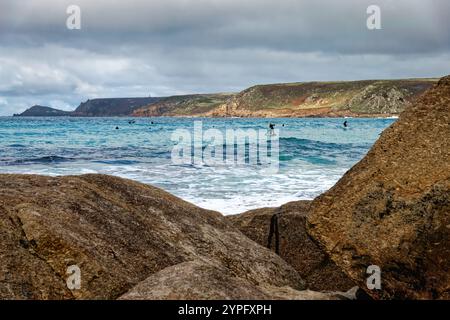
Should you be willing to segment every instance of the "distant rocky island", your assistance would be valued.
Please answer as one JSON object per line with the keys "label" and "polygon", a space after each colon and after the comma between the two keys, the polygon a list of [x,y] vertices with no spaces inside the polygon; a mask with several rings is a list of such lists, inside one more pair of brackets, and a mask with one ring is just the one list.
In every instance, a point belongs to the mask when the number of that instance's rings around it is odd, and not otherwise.
{"label": "distant rocky island", "polygon": [[[396,122],[386,129],[365,157],[345,174],[331,189],[312,201],[296,201],[277,208],[263,208],[224,218],[220,213],[200,208],[157,188],[129,180],[105,175],[88,175],[57,177],[0,173],[0,268],[5,276],[0,281],[0,299],[337,299],[450,299],[450,130],[450,76],[442,79],[408,106]],[[83,279],[80,288],[69,288],[66,283],[68,267],[76,265],[82,271]],[[381,271],[382,285],[378,288],[368,287],[368,267],[374,266]]]}
{"label": "distant rocky island", "polygon": [[36,105],[34,105],[22,113],[20,114],[15,114],[14,116],[30,117],[37,116],[51,117],[54,116],[70,116],[72,112],[64,111],[44,106]]}
{"label": "distant rocky island", "polygon": [[122,116],[145,117],[171,116],[180,117],[341,117],[345,116],[356,117],[384,117],[398,115],[419,95],[436,83],[439,79],[427,78],[425,79],[378,80],[289,83],[279,84],[257,85],[238,93],[224,93],[181,95],[166,97],[120,98],[112,98],[92,99],[82,103],[73,112],[68,112],[41,106],[34,106],[17,116],[65,116],[88,117],[103,117]]}

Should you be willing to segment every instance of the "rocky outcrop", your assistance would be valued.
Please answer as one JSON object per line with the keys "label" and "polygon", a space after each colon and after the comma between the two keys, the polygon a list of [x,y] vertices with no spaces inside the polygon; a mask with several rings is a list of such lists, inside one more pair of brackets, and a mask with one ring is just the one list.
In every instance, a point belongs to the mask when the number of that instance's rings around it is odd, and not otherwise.
{"label": "rocky outcrop", "polygon": [[356,287],[346,292],[320,292],[308,290],[297,291],[287,286],[282,287],[265,284],[255,285],[246,279],[235,277],[227,268],[217,264],[212,264],[205,261],[194,260],[186,262],[166,268],[159,272],[154,274],[140,283],[118,299],[124,300],[164,300],[168,299],[173,300],[181,299],[196,300],[214,300],[218,299],[227,300],[245,300],[249,298],[259,300],[289,299],[306,300],[352,300],[356,298]]}
{"label": "rocky outcrop", "polygon": [[[450,77],[444,77],[435,87],[428,91],[404,112],[396,123],[384,131],[366,157],[345,174],[334,187],[314,200],[308,218],[308,231],[320,244],[338,266],[374,298],[450,299],[450,203]],[[366,269],[370,264],[381,267],[382,290],[369,290],[366,285]]]}
{"label": "rocky outcrop", "polygon": [[229,221],[251,239],[263,246],[269,247],[287,262],[297,270],[297,271],[306,282],[308,289],[319,291],[345,291],[355,286],[354,282],[345,274],[331,261],[326,253],[320,249],[313,239],[306,233],[306,218],[309,212],[310,201],[299,201],[286,204],[278,208],[266,208],[253,210],[237,215],[225,216]]}
{"label": "rocky outcrop", "polygon": [[44,106],[34,105],[25,111],[19,114],[15,114],[14,116],[25,117],[47,117],[64,116],[68,116],[72,113],[69,112],[56,109]]}
{"label": "rocky outcrop", "polygon": [[418,90],[415,92],[411,92],[411,88],[399,88],[395,85],[391,86],[382,86],[380,87],[375,84],[371,84],[361,90],[350,99],[344,107],[344,109],[357,114],[397,114],[401,113],[414,97],[423,92],[423,91],[430,86],[422,86],[422,91]]}
{"label": "rocky outcrop", "polygon": [[[270,297],[287,298],[296,294],[297,290],[305,288],[304,283],[296,271],[278,256],[247,238],[223,218],[219,213],[198,208],[157,188],[124,179],[101,175],[50,177],[27,175],[0,175],[0,299],[115,299],[129,291],[140,282],[155,283],[155,288],[166,288],[171,285],[164,278],[184,282],[184,291],[171,288],[177,295],[167,295],[178,298],[219,298],[225,296],[245,299]],[[69,290],[66,284],[68,267],[77,265],[81,271],[81,289]],[[199,288],[198,278],[213,276],[208,281],[217,283],[218,288],[202,288],[202,295],[191,293],[188,287]],[[191,274],[191,278],[183,277],[177,280],[172,275],[181,270],[199,270],[199,275]],[[150,295],[156,297],[159,292],[155,289]]]}

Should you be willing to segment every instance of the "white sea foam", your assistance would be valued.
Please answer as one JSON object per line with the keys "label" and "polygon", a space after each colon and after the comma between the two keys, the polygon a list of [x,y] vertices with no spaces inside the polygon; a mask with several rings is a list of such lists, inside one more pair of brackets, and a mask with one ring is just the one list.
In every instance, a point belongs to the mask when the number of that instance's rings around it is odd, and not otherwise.
{"label": "white sea foam", "polygon": [[96,173],[110,174],[142,182],[160,187],[187,201],[206,209],[218,211],[224,214],[236,214],[252,209],[263,207],[275,207],[291,201],[312,199],[332,186],[341,176],[346,171],[341,168],[322,168],[306,165],[302,168],[298,167],[294,170],[282,174],[266,175],[261,175],[252,170],[225,168],[218,169],[205,167],[201,168],[172,168],[166,165],[108,166],[89,163],[72,163],[72,166],[56,166],[50,167],[43,165],[31,167],[18,166],[8,168],[9,172],[51,175],[64,175]]}

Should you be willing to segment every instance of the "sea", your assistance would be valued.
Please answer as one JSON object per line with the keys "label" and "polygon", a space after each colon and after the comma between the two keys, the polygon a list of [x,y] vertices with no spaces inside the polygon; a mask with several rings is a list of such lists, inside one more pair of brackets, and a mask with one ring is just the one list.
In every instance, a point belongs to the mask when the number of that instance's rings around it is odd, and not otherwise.
{"label": "sea", "polygon": [[[98,173],[113,175],[138,181],[159,187],[185,200],[204,208],[218,211],[224,214],[237,214],[254,208],[279,206],[290,201],[312,199],[330,188],[355,164],[363,158],[384,129],[391,125],[396,119],[378,118],[280,118],[275,119],[233,118],[173,118],[169,117],[143,118],[6,117],[0,117],[0,173],[40,174],[53,176]],[[211,129],[226,136],[227,130],[241,130],[245,132],[268,132],[269,123],[275,124],[276,131],[271,138],[276,140],[278,150],[276,154],[277,170],[271,171],[261,170],[261,164],[248,162],[207,164],[174,161],[174,148],[181,146],[178,132],[195,134],[195,126],[200,124],[204,133]],[[347,128],[342,124],[347,120]]]}

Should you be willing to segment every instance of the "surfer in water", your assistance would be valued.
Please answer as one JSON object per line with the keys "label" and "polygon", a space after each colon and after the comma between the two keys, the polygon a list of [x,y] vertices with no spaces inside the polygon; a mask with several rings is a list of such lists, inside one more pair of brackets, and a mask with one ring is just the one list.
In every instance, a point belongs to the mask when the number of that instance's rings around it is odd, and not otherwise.
{"label": "surfer in water", "polygon": [[274,130],[275,124],[271,123],[269,123],[269,130],[268,135],[272,136],[275,135],[275,131]]}
{"label": "surfer in water", "polygon": [[347,121],[344,121],[343,125],[346,129],[348,125],[347,122]]}

